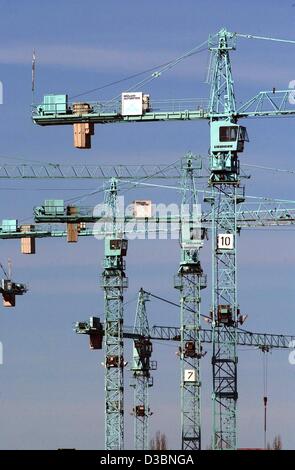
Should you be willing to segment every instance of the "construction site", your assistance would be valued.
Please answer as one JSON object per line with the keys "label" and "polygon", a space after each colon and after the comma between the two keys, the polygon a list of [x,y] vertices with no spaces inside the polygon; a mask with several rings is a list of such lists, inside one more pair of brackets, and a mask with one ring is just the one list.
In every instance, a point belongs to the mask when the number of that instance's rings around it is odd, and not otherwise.
{"label": "construction site", "polygon": [[[5,5],[4,47],[0,50],[2,130],[0,165],[1,212],[0,217],[0,290],[3,300],[0,322],[0,450],[103,450],[114,453],[126,450],[196,452],[202,450],[293,450],[295,349],[294,238],[295,214],[293,144],[295,117],[295,76],[292,59],[295,49],[294,4],[225,1],[228,10],[212,16],[216,2],[171,1],[169,7],[150,0],[148,11],[129,0],[120,5],[112,0],[98,8],[95,0],[60,2],[60,17],[54,1],[47,5],[31,0],[22,5],[12,2]],[[85,6],[91,14],[85,24],[81,23]],[[44,17],[52,30],[44,29]]]}

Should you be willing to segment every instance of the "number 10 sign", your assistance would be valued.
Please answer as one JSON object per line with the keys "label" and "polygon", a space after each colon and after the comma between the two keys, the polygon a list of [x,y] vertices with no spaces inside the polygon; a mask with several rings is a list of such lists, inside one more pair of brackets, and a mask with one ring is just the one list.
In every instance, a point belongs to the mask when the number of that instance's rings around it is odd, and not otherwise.
{"label": "number 10 sign", "polygon": [[218,235],[217,244],[218,249],[225,250],[232,250],[234,247],[234,239],[233,234],[229,234],[227,233],[225,234],[220,234]]}

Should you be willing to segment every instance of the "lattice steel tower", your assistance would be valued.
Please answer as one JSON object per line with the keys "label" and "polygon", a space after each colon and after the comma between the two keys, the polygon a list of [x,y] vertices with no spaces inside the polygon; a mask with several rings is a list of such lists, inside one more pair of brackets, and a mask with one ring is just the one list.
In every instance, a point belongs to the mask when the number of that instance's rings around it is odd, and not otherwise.
{"label": "lattice steel tower", "polygon": [[117,199],[117,183],[115,179],[112,179],[110,188],[106,190],[105,197],[106,210],[114,218],[111,224],[111,231],[112,235],[108,235],[105,240],[105,246],[104,269],[101,279],[101,285],[104,291],[105,333],[105,448],[108,450],[119,450],[124,448],[124,405],[123,401],[124,389],[123,373],[124,369],[123,338],[123,293],[128,284],[128,281],[125,274],[125,263],[124,258],[127,253],[127,240],[122,239],[122,234],[120,228]]}
{"label": "lattice steel tower", "polygon": [[[237,449],[236,414],[236,404],[238,396],[237,387],[237,329],[239,313],[237,294],[237,204],[243,201],[243,190],[239,189],[240,182],[238,152],[242,152],[247,138],[246,128],[238,125],[233,117],[236,113],[236,106],[229,52],[235,49],[235,35],[222,29],[218,35],[217,43],[210,44],[212,59],[210,105],[210,114],[217,116],[220,112],[223,117],[211,119],[210,125],[211,139],[211,170],[210,183],[212,187],[212,196],[206,200],[212,204],[212,307],[213,353],[212,361],[213,371],[213,391],[212,395],[213,403],[213,449]],[[219,335],[226,331],[225,342]]]}
{"label": "lattice steel tower", "polygon": [[146,302],[150,300],[148,294],[142,289],[139,290],[135,322],[133,333],[139,335],[133,342],[133,363],[131,369],[133,373],[133,382],[131,386],[134,388],[134,405],[133,409],[134,423],[134,445],[136,450],[148,450],[149,442],[148,428],[149,418],[152,415],[149,404],[149,388],[153,386],[153,379],[151,376],[151,370],[156,370],[157,366],[156,361],[151,361],[152,349],[152,343],[150,337],[150,332],[146,308]]}
{"label": "lattice steel tower", "polygon": [[181,258],[179,270],[175,280],[175,288],[179,289],[181,310],[180,314],[181,334],[179,352],[181,364],[181,432],[182,450],[199,450],[201,446],[201,413],[200,390],[201,385],[200,370],[200,360],[202,356],[202,348],[200,334],[200,312],[201,290],[206,287],[206,281],[199,258],[199,251],[202,245],[202,233],[197,202],[197,195],[195,179],[196,172],[200,167],[200,160],[188,154],[183,160],[181,185],[182,189],[181,224],[180,242],[181,246]]}

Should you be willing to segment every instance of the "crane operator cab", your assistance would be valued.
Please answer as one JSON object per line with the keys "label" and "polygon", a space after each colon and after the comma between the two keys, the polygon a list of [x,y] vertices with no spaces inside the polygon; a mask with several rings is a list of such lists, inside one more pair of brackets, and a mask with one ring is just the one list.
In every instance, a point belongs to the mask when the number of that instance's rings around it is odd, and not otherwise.
{"label": "crane operator cab", "polygon": [[235,152],[243,152],[244,148],[244,143],[249,141],[247,132],[246,127],[235,124],[228,121],[213,121],[211,124],[211,153],[228,152],[226,151]]}
{"label": "crane operator cab", "polygon": [[227,179],[227,174],[239,174],[239,164],[237,154],[244,151],[244,143],[249,141],[246,127],[224,120],[210,122],[210,132],[211,168],[212,172],[219,175],[219,179]]}

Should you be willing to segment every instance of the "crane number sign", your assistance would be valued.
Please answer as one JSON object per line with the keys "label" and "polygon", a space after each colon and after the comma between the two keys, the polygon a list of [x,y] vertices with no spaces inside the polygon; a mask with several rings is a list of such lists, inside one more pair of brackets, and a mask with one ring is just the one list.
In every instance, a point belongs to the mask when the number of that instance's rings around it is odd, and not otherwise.
{"label": "crane number sign", "polygon": [[219,234],[217,240],[217,245],[218,249],[225,250],[232,250],[234,247],[234,238],[233,234],[225,233],[227,234]]}

